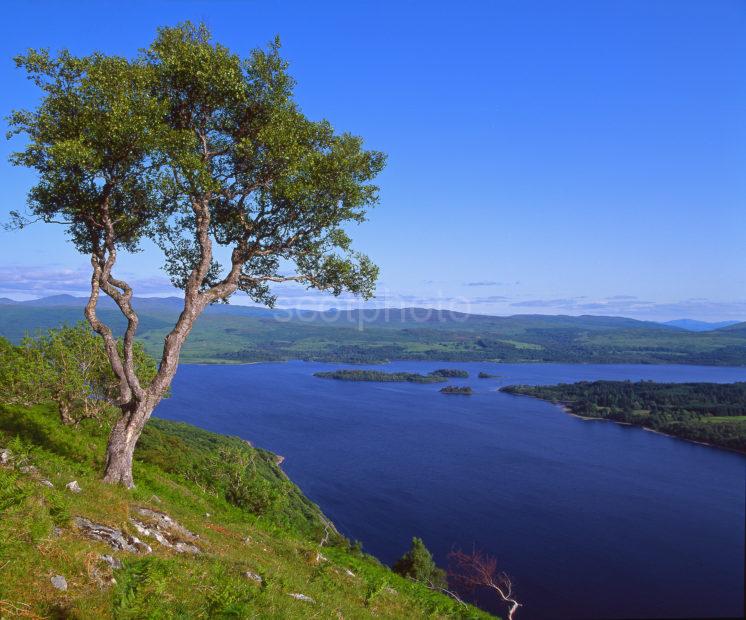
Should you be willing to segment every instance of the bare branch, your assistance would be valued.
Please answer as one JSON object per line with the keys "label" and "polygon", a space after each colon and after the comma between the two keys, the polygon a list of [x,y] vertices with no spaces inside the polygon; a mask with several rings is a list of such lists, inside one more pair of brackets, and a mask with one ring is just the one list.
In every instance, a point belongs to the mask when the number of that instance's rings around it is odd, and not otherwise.
{"label": "bare branch", "polygon": [[470,554],[459,550],[452,551],[449,555],[450,564],[449,571],[449,581],[453,581],[465,591],[470,592],[480,588],[486,588],[496,593],[502,601],[508,605],[508,620],[514,620],[516,612],[521,605],[516,599],[513,593],[513,585],[509,576],[503,572],[498,573],[496,568],[497,564],[496,559],[475,549]]}

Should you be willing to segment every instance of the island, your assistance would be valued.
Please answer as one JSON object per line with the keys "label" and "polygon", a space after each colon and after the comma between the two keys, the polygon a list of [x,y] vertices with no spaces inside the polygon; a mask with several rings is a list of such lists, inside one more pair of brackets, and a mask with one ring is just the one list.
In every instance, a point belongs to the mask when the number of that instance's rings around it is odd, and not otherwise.
{"label": "island", "polygon": [[496,378],[499,376],[485,372],[481,371],[478,374],[478,378],[483,379],[492,378]]}
{"label": "island", "polygon": [[425,375],[417,373],[397,372],[392,373],[373,370],[337,370],[313,373],[315,377],[327,379],[332,379],[344,381],[391,382],[430,383],[437,383],[446,381],[445,377],[431,374]]}
{"label": "island", "polygon": [[527,395],[560,405],[569,413],[584,418],[609,420],[621,423],[640,426],[650,430],[698,442],[746,453],[746,382],[728,384],[708,383],[660,383],[649,381],[634,382],[626,381],[585,381],[572,384],[562,384],[551,386],[536,386],[518,385],[502,387],[500,391],[517,395]]}
{"label": "island", "polygon": [[468,378],[469,374],[467,371],[458,369],[439,369],[429,373],[430,375],[448,378]]}
{"label": "island", "polygon": [[446,386],[439,391],[444,394],[463,395],[472,395],[472,388],[468,386]]}

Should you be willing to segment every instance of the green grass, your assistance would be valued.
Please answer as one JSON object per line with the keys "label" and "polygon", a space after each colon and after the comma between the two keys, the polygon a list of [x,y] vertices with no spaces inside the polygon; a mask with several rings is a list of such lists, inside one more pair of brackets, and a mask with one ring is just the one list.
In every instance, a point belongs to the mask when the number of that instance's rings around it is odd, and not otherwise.
{"label": "green grass", "polygon": [[[11,449],[16,466],[0,468],[0,618],[9,618],[350,618],[483,618],[486,614],[398,576],[371,557],[354,550],[343,537],[332,533],[329,544],[321,549],[327,561],[315,561],[326,518],[279,470],[271,453],[251,447],[243,440],[213,434],[187,425],[155,420],[148,424],[136,454],[135,475],[137,486],[131,491],[99,482],[108,425],[89,420],[74,428],[61,426],[53,407],[39,406],[28,409],[8,407],[0,408],[0,446]],[[71,523],[71,517],[81,515],[93,521],[128,530],[128,516],[135,506],[144,506],[167,513],[197,535],[202,555],[179,555],[149,540],[155,552],[145,556],[112,551],[107,545],[83,538]],[[221,464],[225,454],[239,454],[252,461],[256,473],[275,494],[277,500],[260,514],[228,502]],[[97,559],[104,552],[121,558],[124,567],[113,572]],[[56,574],[65,575],[69,587],[65,593],[54,589],[49,579]],[[83,489],[79,495],[67,491],[63,486],[74,478]],[[260,574],[265,582],[260,585],[243,577],[246,570]],[[314,598],[315,603],[294,600],[289,593],[301,593]],[[39,472],[23,473],[20,467],[32,463]],[[39,484],[42,477],[52,481],[54,489]],[[114,576],[114,586],[101,581]]]}
{"label": "green grass", "polygon": [[708,424],[733,423],[746,424],[746,416],[713,416],[709,417],[701,418],[701,422]]}

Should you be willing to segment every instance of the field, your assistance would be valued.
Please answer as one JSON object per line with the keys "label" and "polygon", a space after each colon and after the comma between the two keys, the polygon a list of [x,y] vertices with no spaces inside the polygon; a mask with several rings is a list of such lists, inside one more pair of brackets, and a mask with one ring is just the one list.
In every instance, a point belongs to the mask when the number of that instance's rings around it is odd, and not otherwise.
{"label": "field", "polygon": [[[377,363],[395,359],[461,361],[533,362],[746,365],[746,328],[741,324],[708,332],[691,332],[654,323],[616,317],[519,315],[510,317],[494,317],[418,309],[390,310],[376,315],[370,311],[337,313],[283,312],[236,306],[213,306],[199,319],[182,353],[184,363],[237,363],[294,359],[359,363]],[[65,323],[73,323],[82,319],[82,301],[66,298],[58,301],[0,305],[0,334],[16,342],[28,333]],[[138,336],[150,354],[159,355],[164,338],[179,313],[178,300],[139,299],[135,304],[141,318]],[[121,315],[109,305],[104,304],[99,314],[117,330],[124,328]]]}

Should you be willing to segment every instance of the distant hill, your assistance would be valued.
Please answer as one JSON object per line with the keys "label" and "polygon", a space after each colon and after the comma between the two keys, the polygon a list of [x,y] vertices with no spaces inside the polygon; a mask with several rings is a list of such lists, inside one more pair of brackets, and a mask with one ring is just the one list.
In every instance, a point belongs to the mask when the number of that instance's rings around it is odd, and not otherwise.
{"label": "distant hill", "polygon": [[[420,307],[314,311],[302,309],[269,309],[262,307],[227,304],[214,304],[205,310],[206,315],[227,315],[268,317],[327,325],[354,326],[365,325],[400,328],[404,326],[436,327],[441,326],[452,327],[458,325],[474,328],[488,326],[510,330],[529,328],[557,328],[561,327],[590,329],[639,328],[661,328],[658,323],[621,317],[589,315],[578,316],[529,314],[506,316],[484,315]],[[84,308],[89,298],[69,295],[56,295],[38,299],[18,302],[7,300],[10,304],[26,307]],[[180,297],[134,297],[133,306],[139,311],[181,312],[183,301]],[[108,297],[102,295],[97,306],[101,309],[116,309],[115,303]]]}
{"label": "distant hill", "polygon": [[[209,307],[197,323],[181,354],[184,362],[232,363],[297,359],[371,364],[396,359],[458,361],[541,362],[570,363],[670,363],[716,365],[746,365],[746,323],[705,331],[692,331],[673,325],[609,316],[521,315],[502,317],[423,308],[336,311],[272,310],[264,308],[221,304]],[[62,295],[26,302],[0,303],[0,335],[17,342],[27,333],[82,320],[86,298]],[[157,298],[135,298],[133,304],[140,317],[138,337],[150,353],[159,355],[164,341],[182,307],[181,299],[175,297]],[[125,325],[122,315],[109,298],[102,298],[98,315],[120,334]]]}
{"label": "distant hill", "polygon": [[668,321],[662,324],[690,331],[701,332],[707,331],[711,331],[734,325],[739,323],[739,321],[732,321],[710,322],[701,321],[690,319],[680,319],[676,320]]}

